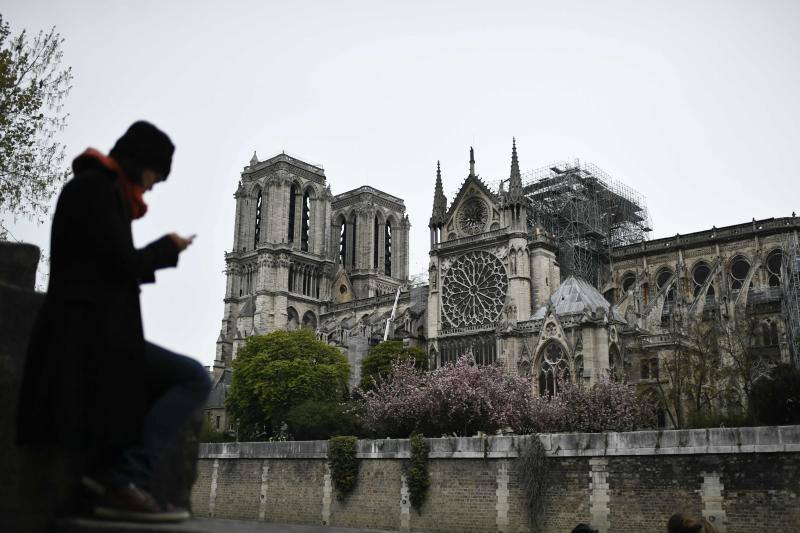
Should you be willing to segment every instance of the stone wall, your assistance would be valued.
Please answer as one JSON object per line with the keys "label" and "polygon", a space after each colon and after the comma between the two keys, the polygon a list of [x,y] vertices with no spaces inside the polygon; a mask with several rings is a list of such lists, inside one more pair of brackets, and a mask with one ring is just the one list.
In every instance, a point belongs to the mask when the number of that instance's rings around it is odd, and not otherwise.
{"label": "stone wall", "polygon": [[[418,512],[410,507],[404,472],[408,466],[409,450],[408,440],[359,440],[360,473],[356,490],[343,501],[337,501],[326,462],[327,441],[201,444],[198,480],[192,492],[192,506],[197,516],[205,516],[406,531],[530,531],[516,458],[522,440],[535,437],[508,437],[428,439],[431,446],[429,465],[431,484],[426,502]],[[579,522],[591,522],[605,532],[662,531],[670,514],[680,511],[709,517],[723,532],[800,531],[800,426],[592,434],[555,434],[538,436],[547,452],[546,485],[542,520],[544,532],[567,532]]]}

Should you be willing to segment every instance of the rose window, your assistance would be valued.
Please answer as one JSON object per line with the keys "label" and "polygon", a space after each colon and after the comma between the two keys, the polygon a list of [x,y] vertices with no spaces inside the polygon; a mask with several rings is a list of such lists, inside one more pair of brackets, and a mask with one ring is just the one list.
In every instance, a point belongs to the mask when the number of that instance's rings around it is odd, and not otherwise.
{"label": "rose window", "polygon": [[488,209],[486,204],[479,198],[473,197],[466,202],[459,211],[458,220],[459,227],[462,232],[469,235],[473,235],[482,231],[485,227],[488,220]]}
{"label": "rose window", "polygon": [[505,268],[501,260],[492,254],[482,251],[474,251],[461,256],[455,260],[444,274],[442,280],[442,311],[445,319],[451,327],[459,328],[486,324],[495,322],[503,311],[508,283]]}

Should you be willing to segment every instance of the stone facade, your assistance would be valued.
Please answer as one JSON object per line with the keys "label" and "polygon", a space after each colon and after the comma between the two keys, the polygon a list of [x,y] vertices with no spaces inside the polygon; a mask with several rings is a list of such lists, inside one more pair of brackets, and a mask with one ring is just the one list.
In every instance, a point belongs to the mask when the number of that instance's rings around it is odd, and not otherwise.
{"label": "stone facade", "polygon": [[[729,325],[737,318],[751,319],[754,348],[769,362],[792,361],[791,345],[781,304],[783,285],[781,268],[784,251],[797,246],[800,219],[793,217],[758,221],[663,239],[642,240],[650,230],[645,206],[635,204],[637,197],[590,165],[551,167],[537,179],[522,180],[515,143],[512,148],[510,179],[501,181],[499,189],[490,188],[475,172],[474,152],[470,151],[470,171],[454,199],[448,204],[438,169],[430,224],[431,240],[427,335],[431,361],[438,365],[470,352],[478,363],[502,363],[509,372],[532,376],[538,392],[554,391],[557,371],[591,382],[613,373],[650,386],[657,383],[659,363],[676,348],[676,330],[693,319],[717,319]],[[604,226],[602,213],[568,213],[572,210],[604,210],[623,222]],[[538,212],[560,202],[558,225]],[[640,233],[628,231],[638,224]]]}
{"label": "stone facade", "polygon": [[[784,256],[799,246],[800,220],[794,216],[756,221],[648,241],[650,226],[645,204],[629,189],[590,164],[563,165],[522,175],[514,141],[509,178],[492,187],[477,174],[474,151],[470,149],[469,172],[450,203],[445,196],[441,169],[437,165],[431,214],[428,283],[411,283],[408,270],[408,220],[402,200],[367,186],[333,196],[322,169],[282,154],[260,163],[255,157],[243,171],[238,191],[234,250],[226,255],[228,285],[215,365],[217,382],[228,382],[230,362],[248,335],[284,328],[308,327],[346,353],[351,367],[351,387],[360,380],[360,362],[371,345],[381,341],[399,288],[397,316],[389,332],[390,337],[424,345],[433,368],[467,353],[479,364],[500,363],[511,373],[531,376],[538,393],[554,392],[559,372],[590,383],[612,373],[651,388],[664,381],[659,373],[663,360],[675,352],[681,325],[697,319],[713,319],[729,325],[741,318],[750,320],[753,349],[768,362],[797,362],[786,318],[800,311],[789,311]],[[224,416],[222,399],[207,411],[213,423]]]}
{"label": "stone facade", "polygon": [[409,510],[404,474],[411,451],[407,440],[358,441],[360,470],[355,491],[339,502],[330,489],[330,475],[326,465],[327,441],[207,444],[201,446],[200,474],[193,490],[192,507],[197,515],[402,531],[530,531],[530,527],[517,459],[522,439],[539,438],[545,448],[547,481],[543,495],[542,532],[568,532],[579,522],[590,522],[604,532],[664,531],[668,517],[676,511],[705,516],[725,532],[796,531],[800,526],[800,509],[796,504],[800,486],[800,429],[796,426],[595,434],[559,434],[519,437],[428,439],[431,449],[428,462],[431,482],[426,501],[419,510]]}

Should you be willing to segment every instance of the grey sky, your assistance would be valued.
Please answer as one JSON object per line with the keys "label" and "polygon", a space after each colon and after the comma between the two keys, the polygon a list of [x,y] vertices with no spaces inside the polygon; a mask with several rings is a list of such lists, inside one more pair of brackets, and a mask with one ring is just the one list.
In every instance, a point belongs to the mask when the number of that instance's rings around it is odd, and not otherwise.
{"label": "grey sky", "polygon": [[[179,268],[158,274],[158,284],[142,289],[145,330],[150,340],[211,363],[223,310],[223,254],[232,244],[235,191],[240,171],[256,149],[262,160],[282,150],[324,167],[334,194],[366,183],[405,199],[411,221],[411,273],[427,269],[428,228],[436,161],[440,159],[449,199],[468,172],[468,146],[475,145],[478,173],[489,180],[508,176],[512,135],[516,136],[523,171],[575,156],[592,162],[647,196],[657,238],[772,216],[787,216],[799,207],[800,141],[800,2],[531,2],[234,2],[162,1],[46,2],[6,0],[1,11],[15,30],[56,27],[65,39],[65,62],[74,68],[74,88],[67,103],[71,118],[63,137],[71,157],[90,145],[106,151],[131,122],[144,117],[166,130],[178,146],[170,179],[146,197],[151,211],[133,226],[135,239],[141,246],[169,231],[199,234],[195,245],[182,255]],[[47,247],[50,229],[21,221],[12,226],[15,237]]]}

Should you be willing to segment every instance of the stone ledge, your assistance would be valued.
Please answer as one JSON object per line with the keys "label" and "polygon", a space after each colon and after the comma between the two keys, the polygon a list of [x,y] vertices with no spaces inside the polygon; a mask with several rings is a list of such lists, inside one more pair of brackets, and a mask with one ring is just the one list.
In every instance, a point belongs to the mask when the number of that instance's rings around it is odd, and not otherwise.
{"label": "stone ledge", "polygon": [[[800,449],[800,426],[765,426],[742,428],[715,428],[709,429],[595,433],[547,434],[538,435],[548,457],[576,457],[757,453],[797,453]],[[220,443],[201,444],[199,459],[327,459],[327,441],[287,441],[281,442]],[[427,438],[431,448],[429,457],[433,459],[493,459],[518,457],[519,444],[533,436],[494,436],[490,437]],[[408,439],[391,439],[371,440],[365,439],[358,442],[358,457],[364,459],[409,459],[410,448]]]}

